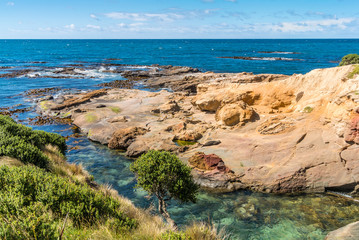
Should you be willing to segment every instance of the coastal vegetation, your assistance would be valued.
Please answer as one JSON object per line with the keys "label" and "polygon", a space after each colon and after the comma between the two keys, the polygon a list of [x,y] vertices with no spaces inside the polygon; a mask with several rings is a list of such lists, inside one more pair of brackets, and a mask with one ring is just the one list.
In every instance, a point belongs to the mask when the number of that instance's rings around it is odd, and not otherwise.
{"label": "coastal vegetation", "polygon": [[359,55],[357,54],[349,54],[345,56],[344,56],[341,61],[339,65],[339,66],[343,66],[353,64],[359,64]]}
{"label": "coastal vegetation", "polygon": [[204,224],[195,223],[181,231],[174,231],[172,227],[164,223],[161,217],[151,214],[151,209],[145,210],[137,208],[127,199],[121,196],[110,187],[97,184],[93,179],[81,166],[67,163],[65,158],[66,144],[64,138],[59,135],[35,130],[17,123],[9,117],[0,114],[0,239],[160,239],[220,239],[215,228]]}
{"label": "coastal vegetation", "polygon": [[187,166],[179,160],[177,156],[165,151],[150,150],[150,151],[138,158],[131,166],[131,171],[135,172],[137,176],[137,187],[142,188],[150,194],[155,195],[158,199],[159,211],[164,218],[173,226],[176,228],[176,224],[171,218],[167,210],[167,202],[172,199],[178,200],[181,202],[196,202],[196,194],[198,190],[198,186],[194,182],[191,173],[191,168]]}
{"label": "coastal vegetation", "polygon": [[354,78],[355,76],[359,74],[359,65],[355,65],[354,69],[348,74],[347,78],[350,79]]}

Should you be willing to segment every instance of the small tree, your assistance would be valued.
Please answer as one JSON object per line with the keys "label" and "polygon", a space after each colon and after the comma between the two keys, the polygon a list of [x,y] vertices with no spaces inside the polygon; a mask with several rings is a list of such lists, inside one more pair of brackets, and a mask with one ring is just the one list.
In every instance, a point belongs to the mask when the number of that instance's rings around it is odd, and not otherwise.
{"label": "small tree", "polygon": [[169,224],[170,223],[173,227],[177,228],[176,224],[171,218],[167,210],[167,202],[171,199],[175,199],[181,202],[196,202],[196,195],[198,191],[198,187],[194,182],[191,173],[191,168],[187,166],[179,160],[177,156],[168,152],[152,150],[138,158],[135,162],[131,164],[130,168],[137,176],[137,183],[136,187],[140,187],[147,191],[151,195],[155,195],[158,199],[159,207],[159,211]]}

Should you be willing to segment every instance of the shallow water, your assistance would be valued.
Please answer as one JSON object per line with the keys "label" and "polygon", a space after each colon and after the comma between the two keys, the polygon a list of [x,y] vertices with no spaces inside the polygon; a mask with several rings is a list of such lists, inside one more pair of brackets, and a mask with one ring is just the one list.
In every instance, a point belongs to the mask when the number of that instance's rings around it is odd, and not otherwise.
{"label": "shallow water", "polygon": [[[61,66],[74,63],[92,64],[106,62],[106,58],[122,58],[116,63],[131,64],[161,64],[184,65],[200,68],[205,71],[228,72],[239,72],[243,71],[259,73],[265,72],[290,74],[307,72],[314,68],[335,66],[338,64],[329,62],[338,60],[345,54],[359,51],[359,40],[104,40],[59,40],[49,41],[17,40],[11,41],[0,40],[0,66],[16,66],[20,68],[27,65]],[[234,193],[220,194],[201,192],[197,203],[179,205],[175,202],[171,202],[169,211],[174,219],[182,226],[194,220],[214,223],[218,228],[224,228],[235,239],[323,239],[327,232],[359,219],[359,203],[323,194],[289,196],[285,195],[272,195],[242,191]],[[106,147],[89,141],[84,137],[68,139],[69,149],[67,155],[69,161],[81,164],[92,174],[99,183],[109,184],[120,193],[133,201],[138,206],[146,208],[154,204],[154,199],[147,199],[144,191],[134,190],[135,176],[128,170],[132,160],[125,157],[118,151],[110,150]],[[30,79],[25,77],[6,79],[0,79],[0,107],[22,104],[20,108],[35,106],[31,100],[19,94],[26,90],[35,88],[56,87],[84,90],[97,88],[96,84],[122,78],[118,76],[102,74],[100,68],[89,73],[87,79],[56,79],[48,78]],[[219,56],[285,57],[302,59],[304,61],[251,61],[232,59],[220,59]],[[59,133],[66,137],[74,132],[69,125],[54,124],[46,126],[35,126],[34,128]],[[284,54],[280,53],[266,54],[258,51],[274,51],[299,52],[300,54]],[[18,120],[36,116],[36,112],[32,111],[18,116]],[[34,61],[47,61],[42,64],[30,63]],[[77,145],[80,149],[71,149]],[[95,78],[90,78],[91,73]]]}
{"label": "shallow water", "polygon": [[[171,202],[169,211],[175,221],[183,226],[195,220],[213,223],[219,228],[223,228],[235,239],[323,239],[327,232],[359,219],[359,204],[352,201],[324,194],[298,195],[272,195],[260,193],[254,193],[246,191],[223,194],[200,192],[197,203],[179,205],[175,202]],[[109,149],[102,145],[90,142],[83,137],[79,150],[70,151],[67,155],[70,162],[81,163],[95,178],[97,182],[109,184],[121,194],[129,198],[138,206],[146,208],[154,204],[154,199],[147,199],[145,192],[135,189],[135,178],[128,168],[132,160],[125,157],[121,152]]]}

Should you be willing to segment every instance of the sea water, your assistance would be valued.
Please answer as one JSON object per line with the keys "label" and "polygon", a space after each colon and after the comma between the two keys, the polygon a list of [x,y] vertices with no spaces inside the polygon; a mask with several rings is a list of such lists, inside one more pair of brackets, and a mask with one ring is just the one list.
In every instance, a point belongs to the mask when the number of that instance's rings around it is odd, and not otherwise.
{"label": "sea water", "polygon": [[[203,71],[224,72],[250,72],[257,73],[304,74],[313,69],[337,66],[342,56],[351,53],[359,53],[359,40],[351,39],[321,40],[306,40],[301,40],[0,40],[0,67],[10,66],[19,69],[26,67],[38,68],[47,77],[46,67],[60,67],[72,64],[99,66],[85,72],[85,79],[65,78],[31,78],[27,75],[15,78],[0,78],[0,107],[8,107],[15,106],[19,108],[34,107],[34,100],[20,94],[27,90],[38,88],[59,87],[63,89],[80,90],[97,89],[97,84],[123,78],[119,75],[108,74],[101,70],[100,63],[108,63],[110,58],[115,59],[111,63],[135,65],[175,65],[195,67]],[[300,195],[273,195],[244,191],[222,194],[201,191],[197,203],[179,204],[175,202],[170,203],[169,211],[176,222],[183,226],[194,221],[204,221],[224,229],[234,239],[323,239],[328,232],[359,219],[359,204],[353,201],[324,194]],[[132,200],[136,206],[147,208],[155,204],[155,199],[145,197],[147,193],[133,188],[136,183],[134,175],[128,169],[132,161],[119,152],[89,141],[85,136],[78,138],[68,138],[69,149],[67,153],[68,161],[83,165],[95,178],[100,183],[111,185],[122,195]],[[60,124],[33,126],[34,128],[57,133],[67,136],[73,133],[71,126]],[[16,119],[21,121],[38,115],[35,110],[18,115]],[[251,57],[255,60],[223,58],[222,57]],[[0,68],[0,74],[7,71]]]}

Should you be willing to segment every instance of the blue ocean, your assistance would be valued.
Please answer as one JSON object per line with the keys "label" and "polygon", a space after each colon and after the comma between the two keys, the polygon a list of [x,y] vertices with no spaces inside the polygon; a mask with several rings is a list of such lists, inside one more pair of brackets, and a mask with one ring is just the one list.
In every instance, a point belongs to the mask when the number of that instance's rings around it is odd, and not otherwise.
{"label": "blue ocean", "polygon": [[[23,93],[32,89],[58,87],[66,91],[97,89],[100,83],[124,79],[120,74],[108,73],[102,69],[103,64],[109,63],[141,69],[154,64],[195,67],[202,71],[225,72],[240,72],[294,74],[304,74],[314,69],[338,66],[339,62],[344,55],[351,53],[359,53],[359,39],[331,39],[265,40],[260,40],[0,40],[0,75],[16,70],[33,69],[37,73],[26,73],[12,77],[0,77],[0,109],[32,109],[12,116],[17,120],[34,128],[58,133],[64,136],[71,136],[74,132],[70,125],[57,123],[39,126],[34,126],[26,119],[38,116],[35,101]],[[230,239],[323,239],[328,232],[358,220],[359,212],[359,204],[353,201],[324,194],[298,195],[271,195],[244,191],[222,194],[206,192],[202,191],[197,203],[180,205],[172,201],[169,211],[176,222],[182,226],[193,221],[203,221],[213,224],[219,229],[224,229]],[[138,206],[147,208],[154,204],[153,199],[145,198],[145,192],[133,189],[136,179],[129,169],[132,160],[128,159],[119,151],[110,150],[105,146],[89,141],[84,135],[77,138],[69,137],[67,142],[69,146],[67,154],[68,161],[81,164],[92,174],[97,182],[111,185],[122,195],[130,199]],[[52,77],[48,69],[59,68],[78,65],[87,67],[82,73],[84,78],[70,78]]]}

